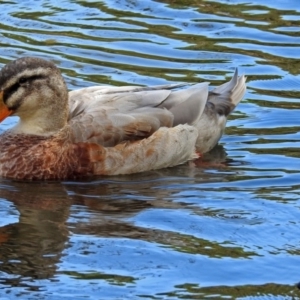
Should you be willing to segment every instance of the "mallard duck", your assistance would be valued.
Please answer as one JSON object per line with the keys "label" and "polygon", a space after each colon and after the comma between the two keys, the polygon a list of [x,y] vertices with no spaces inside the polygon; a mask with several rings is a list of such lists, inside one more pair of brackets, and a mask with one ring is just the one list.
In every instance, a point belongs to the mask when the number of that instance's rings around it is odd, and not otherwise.
{"label": "mallard duck", "polygon": [[173,84],[148,87],[130,86],[123,87],[95,86],[69,92],[59,69],[51,62],[43,59],[31,57],[24,57],[6,64],[0,72],[0,123],[8,116],[19,116],[19,122],[13,127],[0,135],[0,176],[10,178],[23,180],[50,180],[73,179],[96,175],[114,175],[135,173],[179,165],[195,158],[211,149],[218,143],[226,124],[227,117],[241,100],[246,88],[244,75],[239,77],[236,71],[230,81],[210,91],[207,82],[192,85],[184,88],[182,84]]}

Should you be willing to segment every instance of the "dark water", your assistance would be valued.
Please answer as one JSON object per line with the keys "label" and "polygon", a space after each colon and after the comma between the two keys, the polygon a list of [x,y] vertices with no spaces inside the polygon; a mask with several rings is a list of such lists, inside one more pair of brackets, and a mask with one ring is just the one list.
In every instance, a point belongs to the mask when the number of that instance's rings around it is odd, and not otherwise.
{"label": "dark water", "polygon": [[[195,82],[207,80],[214,86],[229,78],[236,67],[248,77],[248,90],[244,100],[229,120],[226,132],[218,148],[204,158],[204,162],[198,166],[186,165],[164,170],[136,175],[97,179],[87,182],[37,183],[33,184],[0,180],[0,299],[231,299],[300,299],[300,293],[295,284],[300,281],[300,107],[300,2],[296,0],[234,0],[208,1],[194,0],[152,1],[123,0],[83,1],[75,0],[45,1],[21,1],[0,1],[0,64],[25,55],[33,55],[54,60],[61,69],[71,89],[98,84],[124,85],[133,84],[147,85],[171,82]],[[10,119],[0,125],[1,132],[12,125],[16,120]]]}

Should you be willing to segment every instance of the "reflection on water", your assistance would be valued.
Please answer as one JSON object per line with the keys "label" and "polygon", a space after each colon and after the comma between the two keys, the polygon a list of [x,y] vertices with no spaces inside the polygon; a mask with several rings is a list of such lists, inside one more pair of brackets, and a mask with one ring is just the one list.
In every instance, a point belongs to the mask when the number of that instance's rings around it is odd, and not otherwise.
{"label": "reflection on water", "polygon": [[[300,5],[297,0],[263,1],[220,0],[216,1],[182,0],[138,1],[132,0],[104,1],[29,1],[0,2],[1,13],[0,30],[1,64],[24,55],[33,55],[54,60],[62,70],[70,89],[97,84],[125,85],[130,84],[160,84],[168,82],[194,82],[209,80],[213,86],[219,84],[231,75],[236,66],[248,76],[248,91],[245,98],[231,118],[220,146],[200,160],[174,168],[134,175],[95,179],[87,182],[31,183],[0,180],[0,291],[1,299],[83,299],[215,299],[300,299],[300,294],[294,284],[300,280],[299,271],[300,253],[298,233],[300,216],[299,207],[300,190],[299,175],[300,164],[299,101]],[[14,123],[14,118],[0,125],[1,132]]]}

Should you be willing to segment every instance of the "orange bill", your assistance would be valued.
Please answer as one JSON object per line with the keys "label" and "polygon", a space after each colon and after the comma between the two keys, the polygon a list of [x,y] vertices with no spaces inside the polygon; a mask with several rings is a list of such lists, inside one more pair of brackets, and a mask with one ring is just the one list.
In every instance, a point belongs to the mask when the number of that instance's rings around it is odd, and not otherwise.
{"label": "orange bill", "polygon": [[8,108],[3,101],[3,91],[0,91],[0,122],[1,122],[7,117],[13,113],[14,112],[8,109]]}

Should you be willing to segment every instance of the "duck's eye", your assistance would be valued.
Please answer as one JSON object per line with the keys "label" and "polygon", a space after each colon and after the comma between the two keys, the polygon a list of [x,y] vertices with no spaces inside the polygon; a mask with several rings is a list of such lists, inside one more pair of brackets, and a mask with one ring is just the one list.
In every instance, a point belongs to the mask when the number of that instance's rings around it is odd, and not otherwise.
{"label": "duck's eye", "polygon": [[20,78],[18,82],[20,85],[25,85],[23,84],[27,83],[28,79],[24,77],[23,77],[21,78]]}

